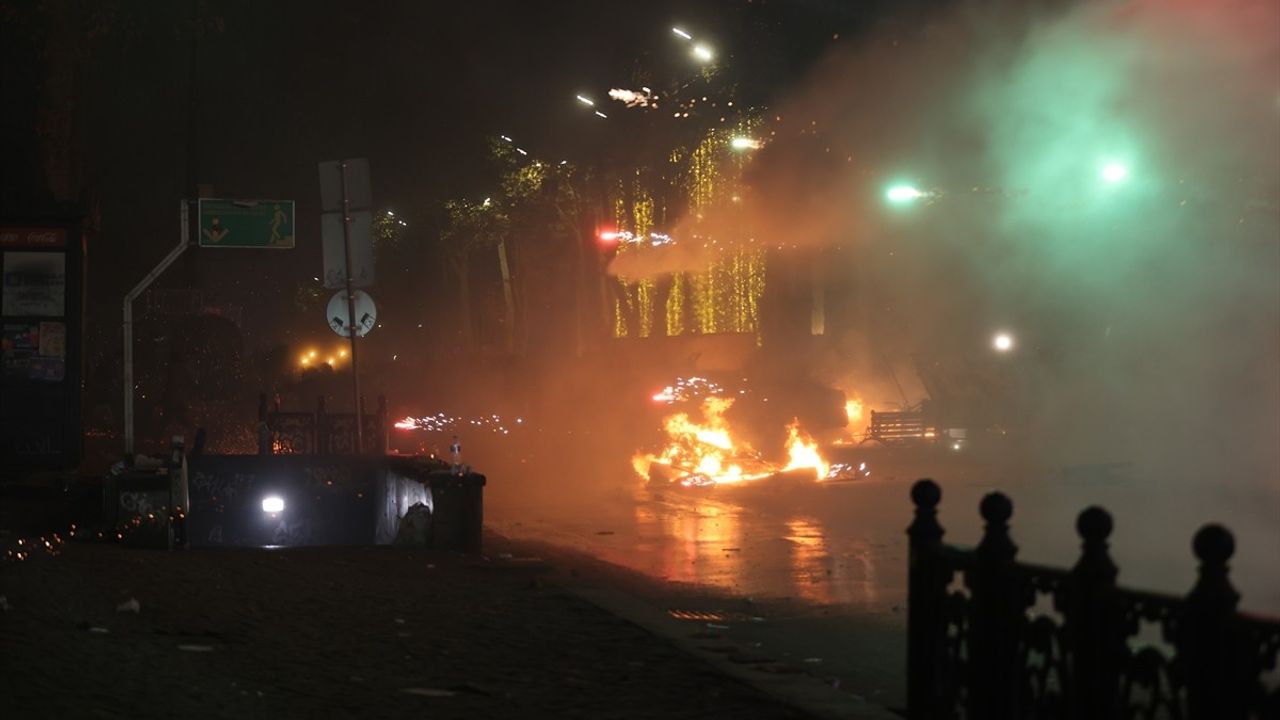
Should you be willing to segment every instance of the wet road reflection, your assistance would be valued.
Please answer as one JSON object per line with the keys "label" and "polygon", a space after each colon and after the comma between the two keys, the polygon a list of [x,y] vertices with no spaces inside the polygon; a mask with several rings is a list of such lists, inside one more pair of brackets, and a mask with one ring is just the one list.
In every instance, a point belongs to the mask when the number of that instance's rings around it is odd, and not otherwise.
{"label": "wet road reflection", "polygon": [[[583,493],[534,501],[524,493],[495,484],[486,489],[486,521],[501,534],[567,546],[662,580],[705,586],[743,597],[796,599],[850,611],[888,611],[905,604],[906,566],[906,528],[911,521],[908,480],[784,487],[698,488],[657,493],[635,488],[594,495]],[[947,542],[972,546],[979,540],[981,522],[976,509],[983,494],[1000,488],[1016,499],[1013,531],[1021,559],[1069,568],[1078,558],[1079,542],[1074,529],[1075,515],[1090,503],[1108,507],[1117,521],[1111,551],[1125,586],[1180,595],[1194,583],[1196,563],[1189,549],[1191,535],[1207,520],[1224,516],[1237,536],[1237,551],[1232,560],[1232,581],[1243,596],[1242,608],[1274,615],[1280,608],[1280,582],[1270,569],[1279,531],[1265,503],[1225,499],[1188,509],[1153,482],[1077,487],[1054,483],[995,483],[970,478],[944,483],[943,523]],[[1158,533],[1148,518],[1161,517]]]}
{"label": "wet road reflection", "polygon": [[488,514],[489,524],[507,536],[554,542],[579,549],[600,558],[667,581],[699,585],[736,595],[761,599],[793,598],[820,605],[836,605],[852,609],[888,609],[905,601],[905,507],[889,513],[859,507],[880,493],[851,487],[815,487],[788,494],[696,491],[654,494],[641,489],[607,503],[593,503],[590,511],[574,511],[571,504],[532,513],[526,504],[514,514],[500,502]]}

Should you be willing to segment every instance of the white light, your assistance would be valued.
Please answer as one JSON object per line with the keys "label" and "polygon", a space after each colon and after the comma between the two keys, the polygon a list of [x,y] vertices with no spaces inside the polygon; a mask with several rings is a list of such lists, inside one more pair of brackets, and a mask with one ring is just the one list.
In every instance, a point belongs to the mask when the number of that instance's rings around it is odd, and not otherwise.
{"label": "white light", "polygon": [[602,118],[607,118],[608,116],[602,112],[597,110],[596,112],[595,110],[595,115],[596,115]]}
{"label": "white light", "polygon": [[714,55],[713,51],[705,45],[696,45],[693,50],[693,55],[700,60],[705,62],[713,60]]}
{"label": "white light", "polygon": [[501,139],[507,142],[512,142],[512,139],[507,136],[503,135],[499,137],[501,138]]}
{"label": "white light", "polygon": [[527,151],[521,148],[517,147],[516,149],[518,153],[524,156],[525,156],[529,155]]}
{"label": "white light", "polygon": [[1007,333],[997,333],[993,339],[993,345],[994,349],[1000,352],[1006,352],[1012,349],[1014,343],[1012,337]]}
{"label": "white light", "polygon": [[760,147],[759,141],[751,137],[740,136],[732,138],[730,143],[732,148],[736,150],[757,149]]}
{"label": "white light", "polygon": [[594,106],[594,102],[588,98],[580,94],[575,97],[582,103],[589,106]]}
{"label": "white light", "polygon": [[907,203],[923,197],[924,193],[917,189],[909,185],[896,185],[889,188],[886,193],[886,197],[892,202],[897,203]]}
{"label": "white light", "polygon": [[673,27],[672,29],[673,33],[682,38],[686,40],[690,40],[693,38],[689,34],[679,28]]}
{"label": "white light", "polygon": [[262,499],[262,508],[264,512],[271,513],[278,513],[283,511],[284,507],[284,500],[278,496],[270,496]]}
{"label": "white light", "polygon": [[1109,183],[1118,183],[1126,179],[1129,173],[1128,169],[1124,164],[1117,162],[1109,162],[1103,166],[1100,173],[1103,180]]}

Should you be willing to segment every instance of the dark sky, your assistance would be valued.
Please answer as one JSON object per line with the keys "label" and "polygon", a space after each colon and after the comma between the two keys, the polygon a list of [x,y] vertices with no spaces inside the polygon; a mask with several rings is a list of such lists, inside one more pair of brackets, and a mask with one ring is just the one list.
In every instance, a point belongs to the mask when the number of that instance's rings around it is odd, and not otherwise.
{"label": "dark sky", "polygon": [[[676,23],[714,44],[744,96],[763,103],[797,80],[837,33],[866,25],[882,2],[770,2],[739,0],[690,2],[492,1],[464,2],[180,2],[56,2],[30,7],[5,1],[2,10],[10,22],[9,77],[34,83],[15,97],[37,104],[32,120],[49,97],[44,84],[53,60],[69,57],[74,69],[73,162],[100,211],[100,231],[90,245],[89,318],[93,329],[115,336],[121,296],[177,241],[179,200],[190,192],[192,174],[222,197],[296,199],[298,248],[291,251],[197,251],[158,285],[199,283],[258,311],[247,332],[251,345],[275,342],[281,327],[297,326],[290,302],[296,283],[319,273],[317,162],[364,155],[371,163],[376,206],[395,210],[411,222],[410,241],[430,243],[439,206],[449,196],[485,194],[485,136],[504,132],[542,158],[590,162],[630,141],[625,131],[599,122],[573,102],[573,95],[648,81],[661,85],[696,72],[670,29]],[[29,148],[34,133],[20,121],[6,127],[6,148]],[[10,171],[5,182],[34,182],[31,170]],[[192,38],[197,36],[196,95],[192,103]]]}

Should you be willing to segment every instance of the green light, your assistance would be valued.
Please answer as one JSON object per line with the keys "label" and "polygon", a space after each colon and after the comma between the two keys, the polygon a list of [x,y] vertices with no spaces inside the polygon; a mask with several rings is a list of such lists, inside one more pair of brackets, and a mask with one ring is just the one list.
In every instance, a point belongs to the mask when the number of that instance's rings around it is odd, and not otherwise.
{"label": "green light", "polygon": [[924,193],[912,186],[907,184],[899,184],[890,187],[886,193],[886,197],[891,203],[898,204],[905,204],[910,203],[924,196]]}
{"label": "green light", "polygon": [[1100,175],[1103,180],[1110,184],[1117,184],[1127,179],[1129,174],[1129,170],[1127,166],[1122,163],[1116,162],[1108,162],[1101,167]]}

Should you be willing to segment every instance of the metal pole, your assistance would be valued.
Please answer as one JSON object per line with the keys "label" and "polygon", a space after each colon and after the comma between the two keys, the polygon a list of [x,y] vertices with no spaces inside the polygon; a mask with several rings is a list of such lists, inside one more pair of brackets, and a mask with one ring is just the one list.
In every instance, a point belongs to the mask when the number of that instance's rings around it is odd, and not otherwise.
{"label": "metal pole", "polygon": [[189,244],[189,216],[188,201],[183,200],[180,206],[181,232],[179,244],[168,253],[123,299],[123,343],[124,357],[123,380],[125,455],[132,456],[135,448],[134,417],[133,329],[132,303],[166,269],[181,256]]}
{"label": "metal pole", "polygon": [[350,244],[350,226],[351,222],[346,179],[347,163],[344,161],[339,164],[340,168],[343,209],[343,229],[346,285],[348,312],[348,328],[351,350],[351,368],[354,398],[353,406],[355,419],[356,454],[364,454],[363,435],[363,420],[358,368],[357,341],[355,314],[355,300],[352,275],[352,258]]}

